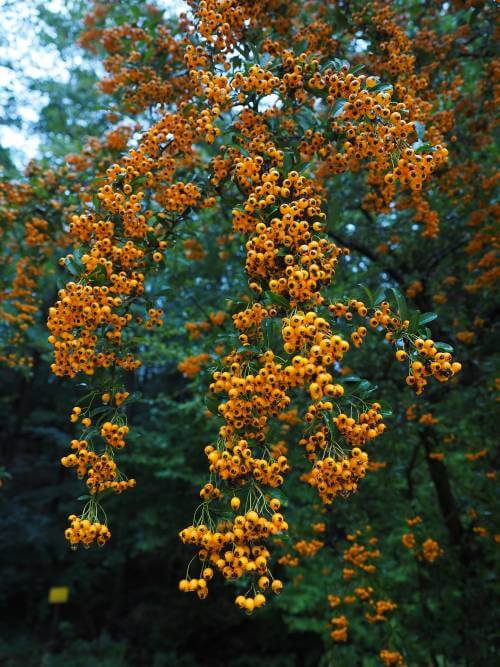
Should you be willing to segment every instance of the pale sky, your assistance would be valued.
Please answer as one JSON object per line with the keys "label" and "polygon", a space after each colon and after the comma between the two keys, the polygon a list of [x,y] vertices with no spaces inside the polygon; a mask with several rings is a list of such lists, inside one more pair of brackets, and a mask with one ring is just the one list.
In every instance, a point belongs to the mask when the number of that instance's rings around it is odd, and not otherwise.
{"label": "pale sky", "polygon": [[[15,151],[13,157],[17,167],[22,167],[31,159],[37,157],[41,139],[30,130],[31,124],[37,121],[39,113],[45,102],[44,97],[29,91],[25,77],[32,79],[46,78],[49,71],[52,79],[63,82],[69,79],[69,65],[79,65],[83,60],[77,52],[72,57],[72,63],[61,62],[57,48],[40,44],[37,32],[36,10],[30,0],[0,0],[0,92],[11,91],[17,100],[19,113],[23,124],[20,128],[2,126],[0,121],[0,145]],[[183,0],[158,0],[157,4],[173,14],[189,8]],[[65,12],[65,0],[47,0],[44,7],[53,12]],[[1,63],[14,58],[21,71],[12,71]]]}

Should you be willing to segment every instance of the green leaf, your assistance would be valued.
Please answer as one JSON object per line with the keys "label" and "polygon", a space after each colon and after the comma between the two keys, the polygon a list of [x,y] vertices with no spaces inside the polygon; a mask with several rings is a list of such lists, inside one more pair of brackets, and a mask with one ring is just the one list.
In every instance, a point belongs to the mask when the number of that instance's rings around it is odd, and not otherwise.
{"label": "green leaf", "polygon": [[374,384],[367,380],[357,376],[349,376],[342,379],[342,383],[353,383],[353,385],[346,394],[346,398],[349,399],[349,396],[355,396],[362,399],[366,397],[370,394],[377,390],[378,386]]}
{"label": "green leaf", "polygon": [[389,417],[393,415],[393,412],[391,407],[389,406],[382,406],[381,411],[380,409],[380,414],[385,417]]}
{"label": "green leaf", "polygon": [[407,319],[408,311],[406,300],[400,291],[392,287],[388,289],[393,292],[393,294],[397,304],[400,319],[403,321]]}
{"label": "green leaf", "polygon": [[236,347],[239,343],[239,338],[237,332],[231,332],[227,333],[222,333],[217,336],[216,342],[228,343],[228,344]]}
{"label": "green leaf", "polygon": [[73,260],[66,260],[65,263],[65,268],[74,276],[79,276],[81,272]]}
{"label": "green leaf", "polygon": [[281,295],[269,291],[265,293],[265,299],[288,310],[290,309],[290,305],[287,299]]}
{"label": "green leaf", "polygon": [[217,415],[218,413],[218,406],[221,402],[218,397],[212,394],[207,394],[205,397],[205,405],[210,412]]}
{"label": "green leaf", "polygon": [[347,102],[347,100],[343,98],[340,98],[336,100],[331,109],[331,116],[335,118],[341,115]]}
{"label": "green leaf", "polygon": [[293,44],[295,54],[301,54],[306,50],[307,46],[308,43],[306,39],[304,39],[300,41]]}
{"label": "green leaf", "polygon": [[256,346],[250,345],[243,345],[239,347],[236,350],[237,353],[247,353],[249,352],[258,353],[262,352]]}
{"label": "green leaf", "polygon": [[73,253],[74,257],[74,261],[77,263],[81,263],[81,258],[85,253],[83,249],[81,248],[76,248]]}
{"label": "green leaf", "polygon": [[264,341],[265,346],[266,345],[268,349],[279,349],[279,347],[282,343],[281,330],[281,325],[279,320],[275,318],[265,318],[261,324]]}
{"label": "green leaf", "polygon": [[434,347],[438,350],[451,353],[454,351],[454,348],[450,345],[446,343],[442,342],[434,342]]}
{"label": "green leaf", "polygon": [[338,8],[333,11],[333,16],[332,20],[334,25],[341,28],[344,28],[349,25],[348,19],[345,13]]}
{"label": "green leaf", "polygon": [[384,92],[390,90],[394,89],[393,88],[392,84],[388,84],[380,83],[370,89],[370,93],[375,93]]}
{"label": "green leaf", "polygon": [[436,319],[438,317],[436,313],[430,312],[428,312],[421,315],[420,314],[418,325],[421,326]]}
{"label": "green leaf", "polygon": [[367,296],[368,298],[369,306],[372,306],[374,303],[373,295],[371,291],[365,284],[359,283],[357,286],[361,287]]}
{"label": "green leaf", "polygon": [[341,58],[334,58],[326,62],[324,67],[327,68],[332,67],[337,70],[340,70],[344,65],[349,66],[349,65],[348,61],[340,59]]}
{"label": "green leaf", "polygon": [[283,162],[283,173],[288,174],[293,168],[295,160],[295,154],[291,149],[290,151],[289,149],[285,151],[285,154]]}
{"label": "green leaf", "polygon": [[351,69],[350,68],[350,73],[353,74],[355,74],[365,68],[365,65],[363,64],[359,64],[357,65]]}
{"label": "green leaf", "polygon": [[131,185],[135,186],[144,184],[146,180],[146,176],[141,176],[137,177],[131,181]]}
{"label": "green leaf", "polygon": [[168,287],[161,290],[155,294],[155,298],[158,298],[164,296],[171,296],[172,294],[173,289]]}
{"label": "green leaf", "polygon": [[90,412],[90,417],[94,417],[95,416],[103,413],[107,411],[111,412],[112,410],[113,409],[108,406],[101,406],[97,408],[96,408]]}
{"label": "green leaf", "polygon": [[288,497],[282,490],[277,488],[273,488],[270,492],[270,496],[279,500],[284,508],[288,506]]}
{"label": "green leaf", "polygon": [[362,380],[356,388],[356,394],[361,398],[363,398],[374,392],[378,387],[378,386],[374,384],[367,380]]}
{"label": "green leaf", "polygon": [[322,413],[324,421],[330,433],[332,440],[336,438],[338,434],[335,423],[333,421],[333,417],[331,413],[327,411],[326,411]]}
{"label": "green leaf", "polygon": [[416,153],[430,153],[434,151],[434,147],[432,145],[428,143],[418,145],[415,149]]}
{"label": "green leaf", "polygon": [[409,320],[409,327],[408,331],[412,333],[416,333],[418,331],[419,327],[419,322],[421,315],[421,313],[418,309],[410,313]]}
{"label": "green leaf", "polygon": [[385,300],[385,292],[386,288],[382,287],[380,287],[375,294],[374,298],[373,299],[373,305],[376,306],[380,304],[381,302]]}

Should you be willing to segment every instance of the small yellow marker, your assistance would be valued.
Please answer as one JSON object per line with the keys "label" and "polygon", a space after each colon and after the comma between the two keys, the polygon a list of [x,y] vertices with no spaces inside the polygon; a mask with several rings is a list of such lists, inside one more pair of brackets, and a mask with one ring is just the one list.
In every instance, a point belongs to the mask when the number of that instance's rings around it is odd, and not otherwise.
{"label": "small yellow marker", "polygon": [[48,600],[49,604],[56,604],[67,603],[69,596],[69,587],[52,587],[49,592]]}

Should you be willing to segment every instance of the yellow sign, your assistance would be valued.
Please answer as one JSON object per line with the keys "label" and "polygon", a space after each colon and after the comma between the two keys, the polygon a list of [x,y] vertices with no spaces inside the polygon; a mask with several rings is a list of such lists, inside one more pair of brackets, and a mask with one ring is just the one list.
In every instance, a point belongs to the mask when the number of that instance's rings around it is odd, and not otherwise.
{"label": "yellow sign", "polygon": [[50,604],[54,604],[67,603],[69,596],[69,587],[52,587],[49,591],[49,595],[48,600]]}

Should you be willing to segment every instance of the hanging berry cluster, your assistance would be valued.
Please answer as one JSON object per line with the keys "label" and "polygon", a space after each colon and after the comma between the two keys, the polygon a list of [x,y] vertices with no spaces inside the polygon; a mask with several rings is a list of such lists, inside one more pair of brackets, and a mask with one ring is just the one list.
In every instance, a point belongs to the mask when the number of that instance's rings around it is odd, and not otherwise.
{"label": "hanging berry cluster", "polygon": [[[125,446],[128,431],[123,371],[134,371],[141,363],[132,339],[138,320],[147,330],[161,324],[164,313],[158,303],[147,304],[149,281],[162,270],[177,226],[202,207],[223,210],[231,201],[233,236],[242,239],[250,295],[246,308],[232,314],[235,347],[223,357],[210,385],[213,409],[220,421],[217,441],[205,448],[211,478],[200,490],[201,503],[191,525],[180,532],[181,541],[195,548],[196,572],[190,567],[179,589],[207,598],[209,581],[217,574],[243,584],[235,603],[248,612],[265,605],[267,592],[280,593],[283,584],[273,576],[270,538],[289,530],[276,489],[283,485],[290,468],[286,450],[269,441],[271,428],[293,410],[303,430],[298,440],[308,466],[302,477],[327,505],[356,491],[368,469],[370,444],[385,431],[381,404],[352,394],[340,378],[345,355],[362,345],[369,328],[384,332],[400,361],[409,360],[407,382],[421,394],[430,376],[444,382],[461,369],[447,352],[440,352],[429,338],[423,339],[424,327],[407,320],[400,305],[333,299],[335,270],[348,251],[331,240],[324,184],[327,179],[352,172],[361,174],[371,195],[387,208],[401,190],[415,198],[447,159],[448,151],[437,134],[423,151],[417,148],[420,106],[394,85],[379,86],[377,77],[353,73],[346,63],[334,63],[309,31],[310,48],[293,52],[280,36],[301,34],[297,5],[280,1],[242,2],[191,1],[193,20],[183,19],[183,36],[178,42],[165,35],[155,57],[167,59],[173,86],[147,86],[147,76],[138,79],[137,97],[127,99],[135,110],[153,98],[163,105],[160,118],[142,137],[139,143],[108,168],[91,206],[72,218],[70,230],[77,250],[62,261],[77,276],[64,287],[49,314],[50,343],[54,346],[53,372],[60,376],[88,375],[92,390],[73,413],[82,430],[62,464],[86,478],[90,499],[80,518],[71,517],[66,536],[72,545],[102,543],[110,536],[100,502],[105,491],[121,492],[135,484],[120,472],[114,454]],[[109,53],[119,52],[124,35],[136,46],[150,43],[144,32],[126,26],[100,34]],[[107,61],[115,92],[128,87],[122,56]],[[187,359],[179,368],[189,377],[209,358],[202,354]],[[193,338],[223,319],[188,326]],[[344,330],[355,314],[362,320],[348,340]],[[298,122],[301,112],[311,119],[311,127],[302,133]],[[187,65],[188,74],[176,74],[176,56]],[[184,248],[200,258],[199,246],[189,241]],[[250,63],[254,49],[265,63]]]}
{"label": "hanging berry cluster", "polygon": [[[313,400],[305,409],[302,419],[307,430],[301,441],[313,466],[305,480],[316,487],[323,502],[331,503],[335,496],[354,492],[367,469],[368,455],[361,447],[382,433],[385,427],[378,402],[362,410],[350,404],[350,418],[341,410],[345,387],[333,379],[334,364],[339,364],[351,345],[334,329],[339,318],[346,313],[327,303],[321,292],[331,285],[337,262],[344,252],[325,235],[325,217],[319,185],[298,170],[285,171],[282,151],[263,116],[244,110],[235,124],[246,139],[247,157],[228,149],[235,181],[245,200],[233,210],[233,229],[245,235],[245,271],[256,301],[232,317],[242,347],[225,358],[222,370],[214,373],[211,393],[226,395],[216,408],[225,423],[220,427],[218,442],[205,448],[211,471],[210,485],[218,489],[216,497],[202,492],[203,504],[192,525],[180,533],[182,542],[197,545],[202,589],[189,571],[179,589],[204,597],[208,594],[204,574],[209,560],[210,579],[217,570],[227,579],[244,579],[247,587],[245,595],[236,597],[236,604],[250,612],[266,602],[259,578],[273,579],[268,548],[263,545],[268,536],[287,529],[280,513],[276,530],[235,535],[235,526],[246,527],[249,513],[265,526],[267,510],[273,522],[276,515],[268,503],[274,487],[282,484],[289,467],[285,454],[274,462],[265,438],[273,421],[290,406],[292,401]],[[297,98],[297,88],[328,89],[327,104],[332,105],[344,95],[352,95],[336,114],[334,131],[346,131],[350,137],[365,133],[373,125],[381,139],[377,144],[378,168],[386,171],[387,181],[395,177],[387,166],[392,147],[415,131],[413,124],[404,122],[398,110],[391,111],[391,94],[367,104],[369,79],[348,74],[348,69],[316,71],[319,64],[301,69],[297,81],[285,73],[282,79],[261,68],[251,68],[246,76],[241,73],[221,81],[227,101],[232,87],[241,102],[250,91],[264,95],[272,92]],[[388,302],[371,314],[361,301],[356,304],[360,315],[369,318],[372,328],[386,327],[397,342],[408,323],[391,316]],[[432,168],[426,171],[420,155],[412,164],[413,152],[408,148],[405,157],[414,170],[417,187],[447,155],[439,146],[427,161]],[[247,556],[255,546],[266,549],[266,570],[256,570],[252,561],[236,571],[226,564],[244,549]],[[221,532],[226,551],[224,559],[206,550],[203,536],[207,530],[211,541],[214,529]],[[228,503],[227,519],[216,524],[211,515],[211,502]],[[364,154],[350,151],[337,159],[337,173],[354,168],[346,156],[353,153],[358,165]],[[362,326],[352,340],[359,345],[367,330]],[[241,497],[245,502],[245,515],[231,515],[240,508]],[[206,85],[213,79],[205,72],[200,79]],[[294,61],[293,54],[286,54],[287,64]],[[250,130],[260,122],[259,135]],[[279,324],[280,335],[272,337]],[[403,185],[414,181],[403,177]]]}

